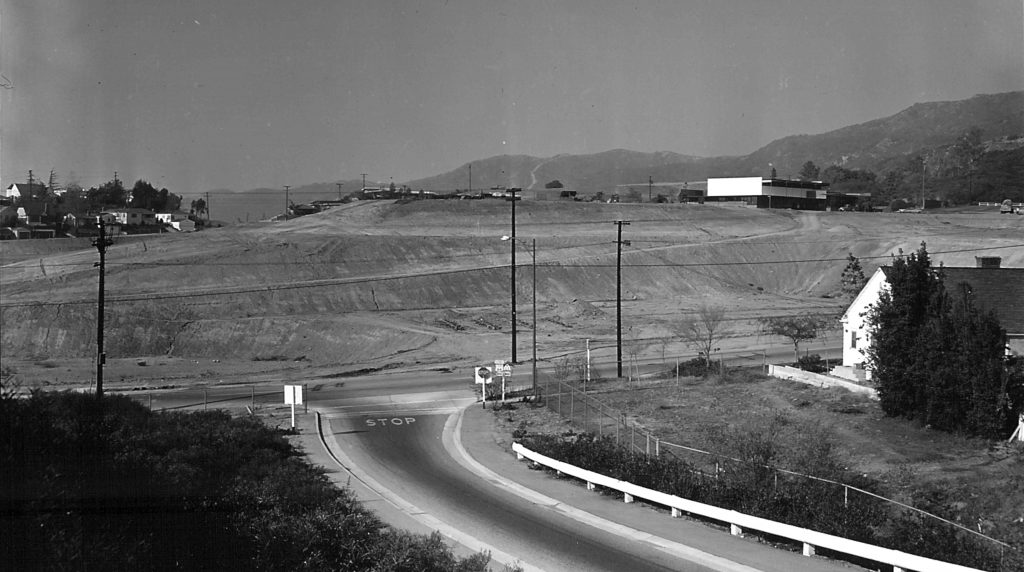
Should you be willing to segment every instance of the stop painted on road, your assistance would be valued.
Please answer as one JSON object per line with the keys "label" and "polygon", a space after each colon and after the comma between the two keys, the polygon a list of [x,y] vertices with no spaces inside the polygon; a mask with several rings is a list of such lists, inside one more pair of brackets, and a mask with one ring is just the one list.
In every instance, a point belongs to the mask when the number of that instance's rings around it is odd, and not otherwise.
{"label": "stop painted on road", "polygon": [[366,424],[368,427],[389,426],[397,426],[410,425],[416,421],[416,417],[392,417],[390,418],[366,418]]}

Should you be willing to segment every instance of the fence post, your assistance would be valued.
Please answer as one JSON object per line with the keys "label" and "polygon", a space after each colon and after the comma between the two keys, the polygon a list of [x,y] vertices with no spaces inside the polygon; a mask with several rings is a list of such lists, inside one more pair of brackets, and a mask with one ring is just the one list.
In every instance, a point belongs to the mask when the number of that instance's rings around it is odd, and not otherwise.
{"label": "fence post", "polygon": [[149,394],[149,408],[152,412],[153,408],[153,399],[151,391]]}
{"label": "fence post", "polygon": [[655,444],[655,455],[656,457],[660,457],[660,438],[656,437]]}
{"label": "fence post", "polygon": [[204,391],[204,411],[207,410],[208,398],[208,392],[205,388]]}
{"label": "fence post", "polygon": [[570,385],[569,387],[570,389],[570,425],[573,425],[575,422],[574,415],[575,393],[575,388]]}
{"label": "fence post", "polygon": [[646,433],[646,442],[645,455],[650,456],[650,433]]}
{"label": "fence post", "polygon": [[635,425],[630,425],[631,438],[630,453],[633,454],[635,449],[635,429],[636,431]]}
{"label": "fence post", "polygon": [[251,392],[251,407],[254,412],[255,410],[255,393],[254,386],[250,386]]}
{"label": "fence post", "polygon": [[848,508],[848,497],[849,487],[845,485],[844,486],[844,508]]}

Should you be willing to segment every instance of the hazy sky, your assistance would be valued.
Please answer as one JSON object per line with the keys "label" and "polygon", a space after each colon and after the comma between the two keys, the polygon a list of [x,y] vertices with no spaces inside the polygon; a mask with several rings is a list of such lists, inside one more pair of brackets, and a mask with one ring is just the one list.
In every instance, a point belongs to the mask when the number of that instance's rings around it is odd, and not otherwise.
{"label": "hazy sky", "polygon": [[1024,89],[1024,23],[1021,0],[584,0],[574,1],[466,0],[0,0],[0,122],[0,183],[25,181],[29,168],[44,179],[53,168],[62,182],[71,174],[86,187],[112,179],[114,171],[129,185],[139,178],[181,194],[219,188],[275,187],[360,178],[399,182],[449,171],[470,161],[501,154],[555,155],[591,153],[617,148],[702,155],[743,155],[783,135],[821,132],[890,115],[916,102],[963,99],[973,95]]}

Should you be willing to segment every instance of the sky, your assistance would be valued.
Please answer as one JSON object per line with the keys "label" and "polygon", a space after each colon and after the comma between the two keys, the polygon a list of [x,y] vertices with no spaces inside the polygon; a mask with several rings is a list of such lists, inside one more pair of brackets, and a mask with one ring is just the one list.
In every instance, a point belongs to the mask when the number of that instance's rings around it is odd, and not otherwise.
{"label": "sky", "polygon": [[819,133],[891,115],[917,102],[953,100],[1024,89],[1024,3],[1019,0],[515,0],[0,0],[0,185],[56,174],[58,182],[95,186],[117,177],[129,186],[139,178],[182,195],[222,188],[239,190],[360,179],[401,182],[447,172],[475,160],[508,153],[538,156],[593,153],[620,148],[704,156],[745,155],[782,136]]}

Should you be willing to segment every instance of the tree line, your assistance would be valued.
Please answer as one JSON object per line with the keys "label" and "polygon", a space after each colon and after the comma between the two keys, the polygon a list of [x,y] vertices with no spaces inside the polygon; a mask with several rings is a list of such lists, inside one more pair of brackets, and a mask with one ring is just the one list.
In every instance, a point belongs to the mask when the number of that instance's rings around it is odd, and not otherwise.
{"label": "tree line", "polygon": [[182,197],[164,188],[158,189],[144,179],[138,179],[129,190],[119,179],[115,178],[100,185],[85,189],[75,181],[67,184],[62,194],[56,193],[53,174],[49,184],[29,184],[31,195],[17,198],[16,204],[22,204],[32,201],[39,201],[62,205],[67,212],[85,212],[117,208],[141,208],[159,212],[172,212],[181,209]]}
{"label": "tree line", "polygon": [[992,142],[985,143],[982,129],[972,127],[961,134],[953,143],[924,150],[917,154],[893,157],[882,160],[875,171],[867,169],[849,169],[839,165],[829,165],[823,169],[811,161],[806,161],[799,172],[800,180],[818,180],[829,183],[831,190],[849,193],[871,193],[871,198],[864,201],[864,206],[887,206],[897,200],[916,205],[924,198],[935,199],[952,204],[967,204],[973,202],[999,202],[1006,199],[1024,203],[1024,146],[1012,145],[1005,149]]}

